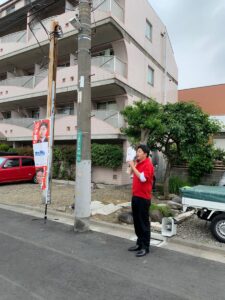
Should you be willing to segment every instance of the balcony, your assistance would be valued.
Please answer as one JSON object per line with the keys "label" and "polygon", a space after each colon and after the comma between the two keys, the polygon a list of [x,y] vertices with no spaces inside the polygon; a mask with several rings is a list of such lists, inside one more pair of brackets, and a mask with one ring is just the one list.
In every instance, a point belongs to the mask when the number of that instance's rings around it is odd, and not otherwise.
{"label": "balcony", "polygon": [[111,73],[116,73],[124,77],[126,77],[126,63],[125,63],[117,57],[115,56],[98,56],[100,57],[96,57],[92,58],[92,65],[103,69],[108,71]]}
{"label": "balcony", "polygon": [[96,117],[96,118],[104,121],[116,128],[120,128],[124,126],[124,121],[122,116],[119,111],[113,110],[92,110],[91,115],[92,116]]}
{"label": "balcony", "polygon": [[[105,70],[109,74],[117,74],[125,78],[126,76],[126,71],[127,67],[125,63],[116,56],[101,56],[97,57],[92,57],[92,66]],[[25,88],[32,89],[36,88],[39,83],[47,78],[48,74],[48,70],[45,69],[37,75],[31,76],[20,76],[7,79],[0,81],[0,87],[9,86],[13,86]],[[65,75],[70,73],[72,78],[77,72],[77,66],[73,66],[69,67],[61,67],[57,69],[57,78],[61,84],[62,77],[64,82],[68,82],[64,78]],[[97,72],[93,78],[94,81],[102,78],[103,79],[107,77],[101,72]],[[76,81],[74,77],[75,83]]]}
{"label": "balcony", "polygon": [[25,43],[26,41],[26,30],[22,30],[24,31],[21,31],[7,35],[4,36],[0,38],[0,43]]}
{"label": "balcony", "polygon": [[18,126],[26,128],[32,128],[33,126],[34,121],[38,120],[34,118],[24,118],[20,117],[22,118],[15,118],[1,119],[0,121],[0,125],[1,123],[4,124],[9,124]]}
{"label": "balcony", "polygon": [[[124,124],[123,118],[119,111],[115,111],[109,110],[111,111],[103,110],[92,110],[91,114],[92,118],[101,120],[105,122],[115,128],[121,128]],[[23,117],[19,118],[0,119],[0,124],[7,124],[14,125],[25,128],[32,129],[33,127],[33,123],[38,119],[32,118],[26,118]],[[64,118],[72,115],[60,114],[56,114],[56,122],[58,122],[57,120]]]}
{"label": "balcony", "polygon": [[[57,15],[52,16],[42,20],[43,27],[40,23],[38,23],[32,27],[32,31],[37,35],[39,42],[47,40],[47,36],[45,30],[44,32],[43,25],[48,31],[50,30],[51,20],[56,19],[62,27],[65,34],[70,31],[74,31],[73,26],[68,23],[68,20],[74,16],[74,11],[70,11],[63,14]],[[105,17],[103,13],[109,13],[120,21],[124,23],[124,10],[116,0],[104,0],[106,1],[98,0],[93,0],[93,7],[96,8],[95,13],[92,20],[92,23],[95,24],[100,20]],[[22,43],[26,43],[26,37],[27,33],[26,29],[21,31],[17,32],[0,37],[0,44]],[[27,44],[31,44],[36,43],[36,39],[31,35],[31,36]],[[6,51],[0,51],[4,54],[8,52],[6,48]],[[98,16],[98,12],[100,13]]]}
{"label": "balcony", "polygon": [[111,12],[112,15],[116,17],[116,18],[122,22],[124,22],[124,10],[116,0],[104,0],[106,1],[98,0],[93,0],[93,8],[97,7],[97,10],[107,12]]}
{"label": "balcony", "polygon": [[27,88],[32,89],[34,88],[47,76],[48,70],[44,70],[44,71],[34,76],[23,76],[15,77],[7,79],[0,81],[0,86],[14,86]]}

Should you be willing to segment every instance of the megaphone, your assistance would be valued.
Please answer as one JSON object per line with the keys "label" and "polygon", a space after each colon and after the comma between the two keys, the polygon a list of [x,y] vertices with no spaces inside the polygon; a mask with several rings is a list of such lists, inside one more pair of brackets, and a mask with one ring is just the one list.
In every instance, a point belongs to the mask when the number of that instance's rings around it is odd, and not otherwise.
{"label": "megaphone", "polygon": [[174,235],[176,235],[177,231],[177,227],[176,220],[173,219],[175,218],[169,217],[164,217],[162,220],[162,224],[161,233],[163,236],[170,237]]}

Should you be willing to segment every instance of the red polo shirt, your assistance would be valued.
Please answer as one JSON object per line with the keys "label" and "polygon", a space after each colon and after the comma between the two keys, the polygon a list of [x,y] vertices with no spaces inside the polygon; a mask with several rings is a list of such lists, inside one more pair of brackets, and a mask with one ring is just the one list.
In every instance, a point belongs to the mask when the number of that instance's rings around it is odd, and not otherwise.
{"label": "red polo shirt", "polygon": [[146,158],[146,159],[138,163],[137,162],[136,169],[141,173],[143,172],[146,179],[146,181],[145,182],[141,182],[139,178],[138,178],[134,172],[133,177],[132,195],[135,196],[150,200],[151,198],[152,186],[153,182],[154,168],[150,159],[148,158]]}

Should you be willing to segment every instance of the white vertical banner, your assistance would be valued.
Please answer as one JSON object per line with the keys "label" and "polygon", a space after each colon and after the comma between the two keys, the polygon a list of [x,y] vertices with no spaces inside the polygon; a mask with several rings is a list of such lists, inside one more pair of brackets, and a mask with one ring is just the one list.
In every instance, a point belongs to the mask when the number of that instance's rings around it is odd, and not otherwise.
{"label": "white vertical banner", "polygon": [[46,175],[48,171],[47,168],[48,168],[49,146],[49,136],[51,128],[50,127],[50,123],[51,125],[50,119],[42,119],[44,120],[39,120],[34,122],[33,137],[33,148],[36,173],[37,182],[41,185],[41,190],[46,190]]}

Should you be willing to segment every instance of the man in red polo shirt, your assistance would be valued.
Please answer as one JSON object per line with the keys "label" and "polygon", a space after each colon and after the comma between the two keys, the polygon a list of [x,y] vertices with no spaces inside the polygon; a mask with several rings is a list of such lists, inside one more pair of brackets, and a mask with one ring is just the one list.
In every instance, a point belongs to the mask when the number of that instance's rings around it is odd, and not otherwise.
{"label": "man in red polo shirt", "polygon": [[149,156],[149,148],[145,145],[140,145],[137,147],[136,158],[136,163],[133,161],[129,161],[129,164],[132,170],[133,174],[132,197],[132,211],[133,215],[134,225],[135,232],[137,236],[137,240],[136,245],[129,248],[128,251],[137,251],[136,256],[139,257],[145,256],[149,252],[150,240],[150,227],[149,212],[151,201],[152,183],[153,185],[154,168],[151,161],[148,156]]}

